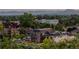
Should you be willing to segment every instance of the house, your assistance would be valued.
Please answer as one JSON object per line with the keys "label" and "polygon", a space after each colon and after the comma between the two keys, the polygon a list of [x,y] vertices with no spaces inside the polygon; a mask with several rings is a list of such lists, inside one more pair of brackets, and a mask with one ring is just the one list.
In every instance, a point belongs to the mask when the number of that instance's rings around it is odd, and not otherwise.
{"label": "house", "polygon": [[59,21],[58,19],[42,19],[40,20],[36,19],[36,21],[40,23],[44,23],[56,25],[60,22]]}
{"label": "house", "polygon": [[42,42],[44,38],[42,38],[46,35],[50,35],[51,32],[53,32],[52,28],[42,28],[40,29],[33,29],[33,32],[31,38],[32,36],[32,41],[38,42]]}
{"label": "house", "polygon": [[73,35],[77,34],[78,32],[79,34],[79,28],[75,26],[76,27],[71,26],[73,27],[68,27],[66,31],[72,34]]}

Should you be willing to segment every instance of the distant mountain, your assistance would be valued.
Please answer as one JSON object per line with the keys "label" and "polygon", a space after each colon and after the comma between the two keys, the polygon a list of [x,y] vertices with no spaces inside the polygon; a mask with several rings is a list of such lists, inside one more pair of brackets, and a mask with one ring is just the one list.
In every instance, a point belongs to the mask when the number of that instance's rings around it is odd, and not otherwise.
{"label": "distant mountain", "polygon": [[66,10],[54,10],[44,11],[36,12],[32,12],[33,15],[75,15],[73,14],[79,15],[79,10],[74,10],[68,9]]}
{"label": "distant mountain", "polygon": [[9,16],[18,15],[22,15],[26,12],[27,13],[32,13],[34,15],[72,15],[76,14],[79,15],[79,10],[75,9],[0,9],[0,15],[3,16]]}

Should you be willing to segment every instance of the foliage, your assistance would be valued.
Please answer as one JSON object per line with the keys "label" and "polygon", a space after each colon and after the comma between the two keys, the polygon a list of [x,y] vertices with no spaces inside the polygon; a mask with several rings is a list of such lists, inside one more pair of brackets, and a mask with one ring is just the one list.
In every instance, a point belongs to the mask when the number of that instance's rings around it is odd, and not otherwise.
{"label": "foliage", "polygon": [[21,25],[26,28],[27,27],[34,27],[35,25],[34,18],[35,17],[31,15],[33,14],[30,14],[26,13],[18,18],[20,18]]}
{"label": "foliage", "polygon": [[50,27],[50,25],[45,23],[43,23],[38,26],[41,28],[46,28]]}
{"label": "foliage", "polygon": [[15,42],[17,41],[12,41],[12,39],[7,38],[9,37],[4,37],[1,43],[1,48],[6,49],[17,49],[15,48],[20,49],[78,49],[79,47],[79,38],[73,39],[75,40],[70,40],[70,41],[65,39],[61,39],[64,41],[56,42],[52,39],[49,37],[50,38],[45,38],[43,41],[43,43],[37,43],[31,42],[19,43]]}
{"label": "foliage", "polygon": [[63,28],[63,25],[62,24],[58,24],[55,26],[55,30],[61,31],[65,30]]}
{"label": "foliage", "polygon": [[10,48],[10,41],[8,37],[3,37],[3,39],[1,41],[1,48],[6,48],[4,49]]}
{"label": "foliage", "polygon": [[18,34],[14,36],[16,39],[20,39],[21,37],[21,39],[25,37],[25,35],[23,34]]}
{"label": "foliage", "polygon": [[45,38],[43,41],[42,46],[45,50],[46,49],[56,48],[56,44],[54,40],[53,42],[53,38],[52,40],[49,36],[49,38]]}
{"label": "foliage", "polygon": [[2,31],[4,27],[3,24],[0,24],[0,31]]}

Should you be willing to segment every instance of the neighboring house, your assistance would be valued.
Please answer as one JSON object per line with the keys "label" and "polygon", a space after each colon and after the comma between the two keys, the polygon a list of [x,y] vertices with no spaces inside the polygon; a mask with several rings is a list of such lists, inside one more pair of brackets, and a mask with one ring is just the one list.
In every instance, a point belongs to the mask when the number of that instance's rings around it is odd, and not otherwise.
{"label": "neighboring house", "polygon": [[51,28],[42,28],[40,29],[34,29],[33,32],[39,32],[43,35],[48,34],[53,32],[53,29]]}
{"label": "neighboring house", "polygon": [[58,19],[42,19],[40,20],[36,19],[36,21],[40,23],[44,23],[56,25],[60,22],[59,21]]}
{"label": "neighboring house", "polygon": [[66,31],[73,35],[77,35],[75,34],[79,33],[79,27],[77,26],[73,27],[73,26],[69,27],[68,27]]}
{"label": "neighboring house", "polygon": [[33,41],[38,42],[42,42],[44,40],[42,38],[46,35],[48,35],[53,32],[52,28],[44,28],[40,29],[33,29],[33,31],[32,36],[31,36]]}

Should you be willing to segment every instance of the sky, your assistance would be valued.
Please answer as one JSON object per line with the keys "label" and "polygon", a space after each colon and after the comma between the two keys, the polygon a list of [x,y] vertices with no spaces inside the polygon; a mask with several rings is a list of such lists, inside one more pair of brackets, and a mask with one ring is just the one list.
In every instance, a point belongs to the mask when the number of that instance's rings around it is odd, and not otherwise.
{"label": "sky", "polygon": [[60,9],[58,8],[63,9],[73,9],[74,8],[79,9],[78,5],[79,7],[79,0],[0,0],[0,9],[8,9],[6,8],[11,9],[49,9],[47,8],[52,9]]}

